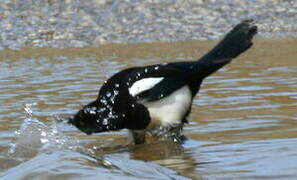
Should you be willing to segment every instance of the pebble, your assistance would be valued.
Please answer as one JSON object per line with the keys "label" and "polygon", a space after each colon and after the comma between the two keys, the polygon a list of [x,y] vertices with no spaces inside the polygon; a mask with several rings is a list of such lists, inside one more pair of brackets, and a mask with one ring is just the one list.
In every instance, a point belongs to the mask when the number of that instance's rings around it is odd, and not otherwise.
{"label": "pebble", "polygon": [[77,40],[71,40],[70,43],[72,46],[73,47],[78,47],[76,48],[83,47],[90,45],[86,42]]}

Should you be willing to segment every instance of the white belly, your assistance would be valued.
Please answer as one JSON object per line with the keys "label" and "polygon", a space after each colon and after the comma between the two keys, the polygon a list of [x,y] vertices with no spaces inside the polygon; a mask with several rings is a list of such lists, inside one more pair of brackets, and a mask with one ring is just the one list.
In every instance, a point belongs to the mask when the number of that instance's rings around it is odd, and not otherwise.
{"label": "white belly", "polygon": [[143,104],[147,107],[151,117],[151,123],[149,127],[155,126],[158,125],[166,127],[172,125],[176,125],[181,123],[182,119],[187,112],[191,105],[192,101],[191,91],[190,90],[188,86],[185,86],[181,88],[174,92],[170,95],[160,100],[152,102],[148,102],[144,103]]}

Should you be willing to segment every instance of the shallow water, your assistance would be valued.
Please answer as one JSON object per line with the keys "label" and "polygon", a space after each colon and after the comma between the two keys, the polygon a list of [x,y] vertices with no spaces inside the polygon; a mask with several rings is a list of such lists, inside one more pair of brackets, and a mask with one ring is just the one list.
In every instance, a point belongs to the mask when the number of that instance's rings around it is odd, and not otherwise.
{"label": "shallow water", "polygon": [[295,109],[297,102],[297,80],[296,73],[297,39],[286,39],[264,40],[256,40],[253,48],[219,72],[205,80],[200,93],[195,99],[190,124],[186,126],[184,132],[189,139],[183,146],[170,141],[150,140],[147,144],[137,146],[127,145],[126,131],[88,136],[67,125],[54,123],[55,116],[65,117],[72,114],[83,105],[96,98],[98,89],[105,79],[121,69],[135,65],[140,65],[196,59],[206,52],[216,42],[202,42],[194,41],[188,42],[121,45],[116,44],[95,48],[72,49],[28,48],[18,51],[0,51],[0,100],[1,104],[0,115],[0,179],[129,179],[266,179],[294,179],[297,175],[297,122],[297,114]]}

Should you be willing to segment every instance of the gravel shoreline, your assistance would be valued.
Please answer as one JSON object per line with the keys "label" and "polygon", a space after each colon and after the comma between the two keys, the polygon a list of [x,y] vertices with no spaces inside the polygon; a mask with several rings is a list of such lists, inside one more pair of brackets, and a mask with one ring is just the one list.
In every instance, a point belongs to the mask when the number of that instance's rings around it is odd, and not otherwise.
{"label": "gravel shoreline", "polygon": [[131,43],[161,41],[176,41],[218,39],[235,24],[243,19],[252,18],[256,20],[259,24],[261,37],[286,37],[290,36],[297,37],[297,4],[295,0],[253,0],[249,1],[235,0],[228,0],[224,1],[214,0],[2,0],[0,7],[0,50],[7,49],[19,49],[25,46],[42,47],[54,47],[58,48],[71,47],[98,46],[107,43]]}

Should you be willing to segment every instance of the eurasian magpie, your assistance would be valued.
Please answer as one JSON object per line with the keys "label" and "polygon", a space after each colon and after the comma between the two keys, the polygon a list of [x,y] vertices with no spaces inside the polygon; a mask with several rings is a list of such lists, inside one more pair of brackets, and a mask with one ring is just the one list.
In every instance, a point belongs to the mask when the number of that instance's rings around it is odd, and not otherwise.
{"label": "eurasian magpie", "polygon": [[141,144],[145,142],[145,134],[155,129],[164,129],[178,134],[182,129],[183,125],[187,122],[187,118],[190,112],[193,99],[198,92],[203,79],[215,72],[227,64],[233,59],[248,49],[252,46],[252,38],[257,32],[257,27],[252,20],[245,20],[238,24],[209,52],[197,61],[168,63],[139,67],[134,67],[123,70],[115,74],[102,85],[96,100],[86,105],[73,116],[69,118],[68,123],[72,124],[85,133],[89,135],[95,133],[118,130],[126,128],[130,131],[135,144]]}

